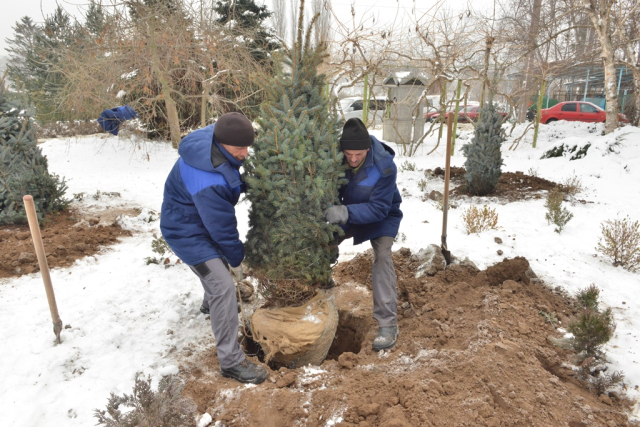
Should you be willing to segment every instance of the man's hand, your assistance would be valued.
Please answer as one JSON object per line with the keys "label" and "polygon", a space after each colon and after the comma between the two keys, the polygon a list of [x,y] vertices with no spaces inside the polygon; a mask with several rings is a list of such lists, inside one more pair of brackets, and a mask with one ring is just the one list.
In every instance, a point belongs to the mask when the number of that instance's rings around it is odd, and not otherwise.
{"label": "man's hand", "polygon": [[230,268],[230,272],[232,276],[232,279],[237,283],[242,281],[244,277],[242,265],[238,265],[240,266]]}
{"label": "man's hand", "polygon": [[343,225],[347,223],[349,216],[348,208],[344,205],[335,205],[328,208],[325,212],[325,217],[326,221],[332,224],[339,224]]}

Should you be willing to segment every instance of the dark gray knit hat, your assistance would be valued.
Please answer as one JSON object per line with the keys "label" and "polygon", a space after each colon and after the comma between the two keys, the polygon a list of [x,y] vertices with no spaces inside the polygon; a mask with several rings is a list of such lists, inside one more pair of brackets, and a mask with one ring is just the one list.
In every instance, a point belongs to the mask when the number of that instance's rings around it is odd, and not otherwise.
{"label": "dark gray knit hat", "polygon": [[366,127],[360,118],[351,118],[345,122],[342,135],[340,139],[340,145],[342,150],[365,150],[371,147],[371,140]]}
{"label": "dark gray knit hat", "polygon": [[253,145],[255,134],[252,124],[243,114],[236,112],[231,112],[223,115],[215,122],[214,131],[215,139],[221,144],[239,147],[245,147]]}

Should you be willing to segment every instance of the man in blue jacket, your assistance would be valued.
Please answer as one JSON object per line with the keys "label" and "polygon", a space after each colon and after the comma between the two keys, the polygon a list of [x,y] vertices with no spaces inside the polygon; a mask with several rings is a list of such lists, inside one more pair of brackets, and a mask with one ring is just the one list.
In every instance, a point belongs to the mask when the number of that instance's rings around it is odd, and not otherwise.
{"label": "man in blue jacket", "polygon": [[200,278],[204,291],[204,299],[201,311],[209,313],[222,375],[242,382],[259,384],[269,376],[266,368],[248,361],[237,340],[239,323],[238,319],[236,289],[231,272],[238,281],[242,279],[241,263],[244,257],[243,244],[240,240],[234,208],[245,186],[238,171],[248,154],[248,147],[254,143],[254,131],[250,121],[242,114],[233,112],[222,115],[215,124],[192,132],[182,140],[178,151],[180,156],[169,175],[165,185],[160,227],[164,238],[174,252]]}
{"label": "man in blue jacket", "polygon": [[373,350],[378,351],[393,348],[398,339],[396,275],[391,255],[391,249],[403,215],[400,209],[401,197],[396,184],[397,169],[393,161],[394,151],[388,146],[369,134],[363,122],[357,118],[351,118],[345,123],[340,141],[345,161],[349,166],[346,173],[348,183],[341,188],[339,193],[342,204],[330,207],[325,213],[325,218],[329,223],[340,224],[346,234],[340,241],[352,237],[355,245],[370,240],[374,253],[374,260],[372,268],[372,285],[374,304],[373,314],[379,326],[378,333],[373,343]]}

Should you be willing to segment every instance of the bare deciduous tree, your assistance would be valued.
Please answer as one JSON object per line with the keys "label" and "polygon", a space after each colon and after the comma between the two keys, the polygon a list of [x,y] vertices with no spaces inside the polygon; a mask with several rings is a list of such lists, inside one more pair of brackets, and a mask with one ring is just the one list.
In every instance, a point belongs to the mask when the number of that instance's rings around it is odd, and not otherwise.
{"label": "bare deciduous tree", "polygon": [[129,102],[146,124],[148,131],[169,135],[175,148],[179,144],[182,132],[206,124],[208,116],[242,108],[243,101],[254,96],[256,77],[265,74],[260,62],[255,59],[243,39],[254,37],[250,30],[243,32],[231,31],[212,20],[195,21],[189,11],[180,8],[178,3],[170,10],[157,5],[151,6],[133,1],[128,8],[114,6],[111,11],[109,24],[103,33],[92,39],[85,39],[82,48],[66,50],[59,68],[67,77],[65,87],[57,104],[62,108],[88,112],[95,118],[103,109]]}

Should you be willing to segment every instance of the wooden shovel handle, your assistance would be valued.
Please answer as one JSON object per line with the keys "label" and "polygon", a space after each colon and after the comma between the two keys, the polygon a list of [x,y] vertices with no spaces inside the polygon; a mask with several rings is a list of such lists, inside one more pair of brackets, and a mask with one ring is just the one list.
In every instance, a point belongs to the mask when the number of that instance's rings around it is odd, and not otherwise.
{"label": "wooden shovel handle", "polygon": [[449,114],[447,118],[447,124],[446,151],[445,174],[444,185],[445,183],[443,198],[443,218],[442,239],[445,250],[446,248],[447,225],[448,213],[449,185],[450,181],[450,165],[452,138],[453,114]]}
{"label": "wooden shovel handle", "polygon": [[59,332],[55,331],[58,324],[61,330],[61,320],[58,311],[52,284],[48,265],[36,213],[34,201],[32,195],[25,195],[23,199],[30,229],[42,277],[44,284],[51,315],[54,325],[54,331],[59,339]]}

